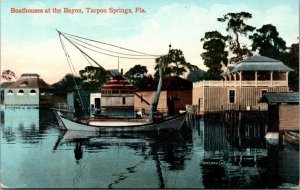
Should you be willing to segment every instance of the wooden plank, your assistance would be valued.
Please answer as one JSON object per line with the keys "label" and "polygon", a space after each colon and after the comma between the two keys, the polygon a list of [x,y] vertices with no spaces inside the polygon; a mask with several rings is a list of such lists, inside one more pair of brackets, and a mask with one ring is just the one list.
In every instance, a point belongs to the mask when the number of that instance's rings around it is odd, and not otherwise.
{"label": "wooden plank", "polygon": [[280,105],[279,108],[279,129],[282,130],[299,130],[299,105]]}

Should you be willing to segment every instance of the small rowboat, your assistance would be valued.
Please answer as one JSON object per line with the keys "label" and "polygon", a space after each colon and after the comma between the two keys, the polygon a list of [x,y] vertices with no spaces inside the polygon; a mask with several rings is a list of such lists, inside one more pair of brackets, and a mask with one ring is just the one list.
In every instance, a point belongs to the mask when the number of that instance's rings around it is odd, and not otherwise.
{"label": "small rowboat", "polygon": [[300,145],[299,144],[299,132],[287,131],[285,131],[284,134],[284,139],[288,142],[292,144]]}
{"label": "small rowboat", "polygon": [[154,122],[149,120],[143,119],[110,119],[88,120],[84,120],[78,121],[72,120],[63,115],[60,111],[56,111],[57,115],[61,122],[63,126],[66,130],[83,131],[109,132],[147,132],[151,131],[170,130],[179,130],[183,124],[185,120],[186,116],[186,112],[176,115],[177,116],[168,117],[162,120]]}

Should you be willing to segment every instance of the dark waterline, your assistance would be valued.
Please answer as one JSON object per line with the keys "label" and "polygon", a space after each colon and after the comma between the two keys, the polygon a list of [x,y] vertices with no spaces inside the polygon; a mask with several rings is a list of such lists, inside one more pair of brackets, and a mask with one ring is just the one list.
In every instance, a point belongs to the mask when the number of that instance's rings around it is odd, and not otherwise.
{"label": "dark waterline", "polygon": [[[264,140],[265,126],[255,126],[250,123],[246,123],[242,132],[238,129],[225,127],[223,121],[219,118],[214,118],[204,121],[200,119],[186,122],[180,132],[153,134],[107,134],[62,132],[58,127],[54,116],[51,111],[34,109],[6,109],[1,112],[1,183],[12,188],[290,188],[299,185],[299,148],[287,143],[283,146],[271,145]],[[76,140],[71,140],[70,136],[81,137]]]}

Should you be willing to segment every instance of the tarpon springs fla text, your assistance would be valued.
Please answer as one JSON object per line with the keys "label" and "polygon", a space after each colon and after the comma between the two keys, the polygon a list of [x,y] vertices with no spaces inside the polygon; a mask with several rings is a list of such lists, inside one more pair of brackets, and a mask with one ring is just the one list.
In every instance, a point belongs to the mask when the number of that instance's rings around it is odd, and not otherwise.
{"label": "tarpon springs fla text", "polygon": [[86,13],[91,14],[125,14],[142,13],[146,13],[146,10],[140,7],[130,8],[114,8],[110,7],[112,8],[87,8],[83,9],[79,8],[47,8],[43,9],[35,8],[10,8],[10,13],[21,14],[47,14],[58,14],[62,13],[67,14],[82,14]]}

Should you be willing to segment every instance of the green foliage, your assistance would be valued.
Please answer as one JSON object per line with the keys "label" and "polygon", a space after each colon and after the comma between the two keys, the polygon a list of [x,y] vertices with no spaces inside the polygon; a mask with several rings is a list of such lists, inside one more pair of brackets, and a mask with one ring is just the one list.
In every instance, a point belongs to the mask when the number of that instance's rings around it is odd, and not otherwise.
{"label": "green foliage", "polygon": [[80,77],[75,76],[72,74],[67,74],[58,82],[52,85],[54,89],[54,94],[57,96],[61,97],[65,97],[69,91],[70,92],[76,90],[76,84],[79,91],[80,90],[87,90],[91,91],[99,89],[102,84],[107,82],[110,78],[110,73],[107,71],[101,68],[91,66],[87,66],[82,70],[79,71]]}
{"label": "green foliage", "polygon": [[14,77],[15,80],[17,78],[14,72],[8,69],[9,70],[3,70],[1,76],[1,78],[7,80],[7,81],[11,81]]}
{"label": "green foliage", "polygon": [[110,79],[110,75],[109,71],[104,70],[103,68],[91,66],[87,66],[82,70],[79,71],[80,77],[81,79],[80,88],[84,90],[94,90],[99,89],[101,85],[105,83]]}
{"label": "green foliage", "polygon": [[247,35],[248,33],[254,31],[255,27],[246,24],[244,21],[252,18],[252,14],[251,14],[247,12],[240,12],[238,13],[228,13],[221,18],[216,19],[221,22],[227,22],[227,26],[226,30],[233,33],[233,34],[235,38],[234,40],[231,36],[229,39],[229,47],[236,56],[231,58],[230,61],[235,63],[239,61],[243,60],[243,56],[251,56],[252,54],[245,44],[241,46],[240,40],[239,39],[240,35],[248,36]]}
{"label": "green foliage", "polygon": [[221,63],[225,64],[226,66],[228,61],[227,59],[228,53],[225,49],[226,45],[226,41],[228,40],[228,36],[223,36],[220,32],[216,31],[212,31],[210,32],[206,32],[204,37],[200,40],[205,43],[203,43],[203,49],[207,51],[203,53],[202,52],[201,56],[204,61],[204,64],[209,68],[208,70],[203,77],[206,79],[217,80],[222,78],[220,74],[222,73],[221,68],[222,67]]}
{"label": "green foliage", "polygon": [[76,86],[77,83],[78,85],[81,81],[81,79],[80,78],[75,76],[71,74],[66,74],[60,81],[52,85],[54,91],[54,95],[57,96],[62,97],[66,97],[67,93],[74,90]]}
{"label": "green foliage", "polygon": [[[186,62],[183,52],[179,49],[170,49],[167,55],[163,56],[164,61],[163,62],[163,76],[165,77],[178,76],[182,75],[188,71],[192,71],[198,67],[195,66],[188,62]],[[159,67],[158,64],[156,64],[155,69],[155,77],[157,78],[159,75],[158,71]]]}
{"label": "green foliage", "polygon": [[259,29],[257,29],[255,33],[248,38],[252,40],[252,50],[254,51],[259,50],[259,54],[263,56],[265,56],[276,59],[282,60],[282,54],[285,53],[286,47],[286,43],[280,36],[279,38],[279,34],[277,31],[276,27],[270,24],[266,24],[268,25],[264,25]]}
{"label": "green foliage", "polygon": [[147,75],[148,71],[146,67],[147,66],[136,65],[135,66],[128,70],[124,75],[127,80],[136,88],[134,89],[138,89],[144,86],[145,86],[150,83],[153,79],[151,75]]}
{"label": "green foliage", "polygon": [[192,71],[188,74],[187,79],[188,80],[192,82],[196,82],[201,80],[204,79],[205,73],[206,72],[201,69],[197,67],[197,68]]}
{"label": "green foliage", "polygon": [[294,69],[294,71],[290,72],[289,75],[289,83],[291,90],[299,92],[299,43],[295,43],[297,44],[292,44],[290,48],[288,53],[287,54],[287,60],[286,64],[290,67]]}

